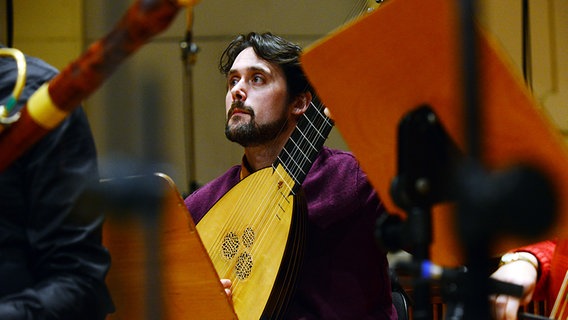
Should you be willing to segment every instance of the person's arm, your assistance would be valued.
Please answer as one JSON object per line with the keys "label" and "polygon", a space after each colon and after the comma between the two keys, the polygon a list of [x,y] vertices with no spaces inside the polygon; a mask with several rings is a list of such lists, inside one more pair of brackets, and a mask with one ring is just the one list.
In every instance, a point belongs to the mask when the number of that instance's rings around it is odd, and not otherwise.
{"label": "person's arm", "polygon": [[29,245],[28,250],[29,271],[34,279],[34,284],[23,291],[0,298],[0,319],[102,319],[112,305],[104,281],[105,276],[110,264],[110,256],[101,243],[102,213],[85,208],[75,206],[75,202],[88,185],[98,180],[97,162],[94,144],[86,118],[80,107],[72,114],[56,129],[50,133],[14,164],[21,171],[22,181],[21,189],[26,205],[27,224],[26,234]]}
{"label": "person's arm", "polygon": [[546,286],[550,272],[550,265],[552,257],[554,253],[555,241],[545,241],[536,244],[516,249],[504,255],[498,268],[490,277],[502,281],[519,285],[523,287],[523,296],[520,298],[503,295],[494,295],[490,298],[495,319],[517,319],[517,315],[519,307],[528,303],[533,300],[541,299],[545,296]]}

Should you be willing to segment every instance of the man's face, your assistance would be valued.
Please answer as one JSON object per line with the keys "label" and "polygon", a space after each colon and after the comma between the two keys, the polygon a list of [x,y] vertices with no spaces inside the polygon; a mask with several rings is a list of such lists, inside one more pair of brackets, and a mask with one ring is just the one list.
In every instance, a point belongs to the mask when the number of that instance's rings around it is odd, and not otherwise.
{"label": "man's face", "polygon": [[228,139],[238,143],[245,147],[250,146],[256,146],[273,140],[286,126],[289,114],[286,83],[282,69],[258,57],[250,46],[241,52],[235,60],[227,77],[228,90],[226,97],[226,104],[227,120],[225,132]]}

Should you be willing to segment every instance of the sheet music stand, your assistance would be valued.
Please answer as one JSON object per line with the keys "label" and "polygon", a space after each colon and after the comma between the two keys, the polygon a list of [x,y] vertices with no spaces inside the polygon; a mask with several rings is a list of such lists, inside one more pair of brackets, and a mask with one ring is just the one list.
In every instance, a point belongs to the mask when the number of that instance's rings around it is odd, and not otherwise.
{"label": "sheet music stand", "polygon": [[[219,278],[195,228],[193,221],[173,181],[165,174],[157,173],[150,176],[140,176],[101,181],[101,195],[118,199],[121,203],[114,203],[108,206],[103,235],[104,243],[111,253],[112,262],[107,281],[116,309],[114,314],[109,315],[108,320],[132,319],[238,319],[220,282]],[[121,193],[110,196],[109,192]],[[149,210],[136,205],[137,202]]]}
{"label": "sheet music stand", "polygon": [[[455,1],[439,0],[424,1],[416,0],[390,0],[366,16],[335,31],[306,49],[301,59],[307,74],[322,100],[330,110],[340,132],[357,158],[384,202],[389,212],[405,216],[404,212],[390,197],[390,184],[397,171],[397,127],[404,115],[421,105],[431,105],[452,140],[464,150],[462,88],[458,20]],[[557,236],[568,237],[568,205],[568,151],[560,135],[542,111],[518,74],[514,72],[509,60],[488,34],[482,32],[479,44],[480,58],[480,104],[482,108],[483,163],[490,170],[502,169],[516,163],[527,163],[539,168],[552,179],[558,193],[559,205],[557,223],[542,239]],[[442,265],[457,266],[465,261],[454,229],[453,204],[445,202],[435,206],[433,214],[434,237],[431,252],[433,261]],[[508,235],[500,238],[491,249],[496,253],[538,240]]]}
{"label": "sheet music stand", "polygon": [[[331,112],[339,130],[367,173],[390,213],[406,217],[405,209],[398,206],[390,196],[391,181],[397,175],[397,126],[405,115],[421,105],[431,106],[450,137],[464,151],[463,75],[461,67],[460,24],[456,0],[390,0],[365,17],[337,30],[307,49],[301,59],[308,77]],[[520,164],[537,168],[551,181],[558,200],[557,224],[548,233],[533,237],[507,229],[490,243],[490,254],[499,254],[508,249],[549,237],[567,235],[568,211],[568,153],[561,138],[543,113],[539,110],[533,97],[496,44],[487,34],[481,32],[478,43],[479,92],[481,110],[482,164],[490,170],[501,170]],[[451,201],[434,205],[432,216],[433,241],[430,250],[432,261],[444,266],[460,266],[467,259],[458,229],[459,224]]]}

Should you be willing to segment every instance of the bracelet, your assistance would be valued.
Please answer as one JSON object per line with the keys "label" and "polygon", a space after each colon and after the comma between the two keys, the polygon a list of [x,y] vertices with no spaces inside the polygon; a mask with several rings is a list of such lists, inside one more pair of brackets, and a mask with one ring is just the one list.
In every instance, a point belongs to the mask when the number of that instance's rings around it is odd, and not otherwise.
{"label": "bracelet", "polygon": [[539,261],[535,262],[535,257],[531,254],[527,252],[514,252],[512,253],[507,253],[502,256],[499,265],[499,267],[503,266],[503,265],[517,261],[525,261],[529,263],[534,266],[537,271],[539,270],[538,262]]}

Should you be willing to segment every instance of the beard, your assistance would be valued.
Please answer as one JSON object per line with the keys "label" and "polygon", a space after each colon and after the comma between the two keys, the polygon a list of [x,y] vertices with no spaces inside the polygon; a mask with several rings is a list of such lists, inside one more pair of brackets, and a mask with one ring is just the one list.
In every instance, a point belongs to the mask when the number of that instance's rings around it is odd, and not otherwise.
{"label": "beard", "polygon": [[[252,147],[262,145],[275,139],[285,126],[287,121],[286,117],[282,116],[271,122],[263,124],[256,123],[254,110],[250,107],[246,106],[240,101],[234,101],[228,113],[228,117],[225,128],[225,134],[228,140],[238,143],[244,147]],[[246,122],[242,122],[232,125],[228,124],[233,114],[235,109],[239,109],[245,111],[250,117],[250,121]]]}

